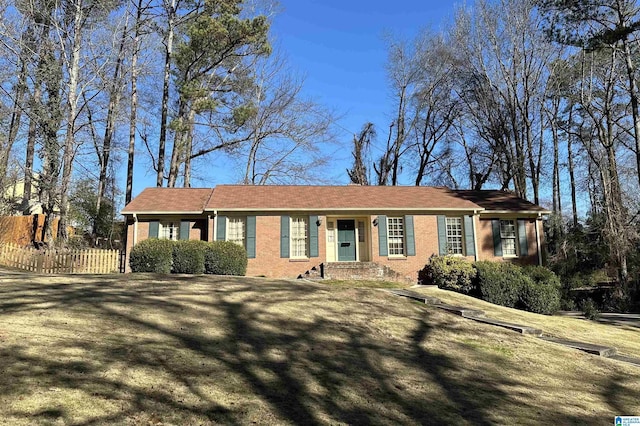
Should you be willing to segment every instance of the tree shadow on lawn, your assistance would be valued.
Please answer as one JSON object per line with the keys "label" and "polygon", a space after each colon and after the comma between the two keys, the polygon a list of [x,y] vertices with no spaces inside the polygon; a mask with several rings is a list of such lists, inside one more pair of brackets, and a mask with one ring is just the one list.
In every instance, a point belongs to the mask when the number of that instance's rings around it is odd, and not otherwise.
{"label": "tree shadow on lawn", "polygon": [[[172,423],[218,422],[227,424],[262,423],[364,423],[368,424],[413,423],[454,423],[493,424],[492,412],[504,405],[519,404],[503,389],[515,386],[519,367],[513,361],[497,355],[482,354],[485,361],[481,372],[447,355],[446,347],[439,351],[425,349],[436,329],[451,328],[447,323],[434,318],[430,312],[373,290],[337,290],[311,284],[245,279],[192,278],[177,285],[169,280],[155,280],[151,283],[96,278],[82,284],[22,284],[3,287],[0,296],[0,338],[4,323],[44,313],[49,319],[42,327],[36,319],[23,336],[17,334],[8,345],[0,344],[1,373],[0,394],[11,411],[4,414],[11,419],[28,420],[32,414],[50,421],[54,416],[70,424],[162,421]],[[551,409],[530,419],[544,422],[545,418],[577,424],[590,422]],[[51,334],[51,342],[41,342],[28,336],[39,327]],[[21,407],[20,398],[36,398],[38,408]],[[404,328],[394,334],[392,324],[401,324]]]}

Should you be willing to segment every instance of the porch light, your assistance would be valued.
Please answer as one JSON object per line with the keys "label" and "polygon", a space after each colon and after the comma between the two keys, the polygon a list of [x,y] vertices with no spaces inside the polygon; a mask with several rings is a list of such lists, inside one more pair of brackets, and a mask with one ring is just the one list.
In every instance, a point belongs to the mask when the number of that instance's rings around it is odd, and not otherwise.
{"label": "porch light", "polygon": [[316,224],[318,227],[321,226],[322,222],[321,219],[317,219],[319,220],[316,220]]}
{"label": "porch light", "polygon": [[374,218],[372,222],[373,226],[376,227],[377,227],[378,223],[378,218]]}

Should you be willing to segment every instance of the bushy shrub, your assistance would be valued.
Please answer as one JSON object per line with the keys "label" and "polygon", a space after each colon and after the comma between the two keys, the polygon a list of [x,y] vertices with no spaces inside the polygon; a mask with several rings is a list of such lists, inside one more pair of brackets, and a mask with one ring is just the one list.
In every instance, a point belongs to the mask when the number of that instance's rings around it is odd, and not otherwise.
{"label": "bushy shrub", "polygon": [[227,275],[237,275],[242,276],[246,274],[247,260],[247,253],[244,248],[232,242],[216,241],[207,244],[204,263],[206,274]]}
{"label": "bushy shrub", "polygon": [[517,265],[506,262],[499,262],[479,261],[474,264],[477,271],[477,286],[481,298],[491,303],[509,307],[515,307],[519,302],[522,286],[531,284],[532,280],[522,272],[522,268]]}
{"label": "bushy shrub", "polygon": [[420,271],[419,276],[422,283],[436,285],[440,288],[452,290],[466,294],[473,294],[475,289],[474,282],[476,275],[476,270],[471,263],[462,258],[453,256],[438,256],[434,255],[429,259],[429,263]]}
{"label": "bushy shrub", "polygon": [[207,242],[196,240],[186,240],[182,241],[175,241],[173,245],[173,266],[172,273],[193,274],[202,274],[205,270],[205,252],[207,249]]}
{"label": "bushy shrub", "polygon": [[531,280],[521,287],[520,301],[524,309],[530,312],[551,315],[557,312],[560,307],[560,293],[558,288],[543,282],[536,282]]}
{"label": "bushy shrub", "polygon": [[132,248],[129,261],[132,272],[151,272],[167,274],[171,272],[173,246],[172,241],[168,240],[151,238],[140,242]]}
{"label": "bushy shrub", "polygon": [[585,317],[590,320],[597,320],[600,316],[600,312],[597,307],[597,306],[593,300],[589,298],[585,300],[581,303],[581,308]]}

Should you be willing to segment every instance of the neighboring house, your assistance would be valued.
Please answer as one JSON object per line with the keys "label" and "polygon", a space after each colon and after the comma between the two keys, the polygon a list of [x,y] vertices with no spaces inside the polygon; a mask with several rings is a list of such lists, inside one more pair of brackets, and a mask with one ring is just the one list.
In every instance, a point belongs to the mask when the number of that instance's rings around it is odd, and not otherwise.
{"label": "neighboring house", "polygon": [[515,261],[522,264],[541,264],[543,249],[542,216],[551,212],[507,192],[452,190],[440,187],[376,186],[256,186],[220,185],[213,189],[195,188],[147,188],[121,211],[127,218],[127,259],[132,246],[146,238],[191,239],[209,241],[221,240],[232,241],[245,247],[249,256],[247,276],[296,277],[312,270],[326,277],[337,278],[361,277],[372,278],[395,277],[414,281],[432,254],[463,256],[470,260]]}

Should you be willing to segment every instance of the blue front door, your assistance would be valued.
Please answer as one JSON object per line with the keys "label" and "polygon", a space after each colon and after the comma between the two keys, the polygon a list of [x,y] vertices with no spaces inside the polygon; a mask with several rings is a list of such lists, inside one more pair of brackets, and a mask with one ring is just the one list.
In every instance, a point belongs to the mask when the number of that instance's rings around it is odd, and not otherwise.
{"label": "blue front door", "polygon": [[355,220],[337,220],[338,236],[338,261],[356,261],[356,249],[355,226]]}

